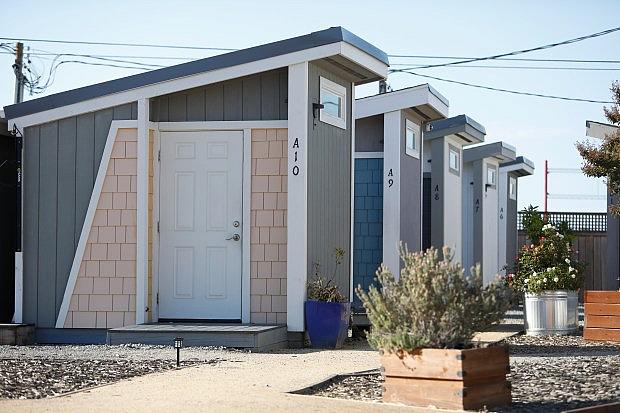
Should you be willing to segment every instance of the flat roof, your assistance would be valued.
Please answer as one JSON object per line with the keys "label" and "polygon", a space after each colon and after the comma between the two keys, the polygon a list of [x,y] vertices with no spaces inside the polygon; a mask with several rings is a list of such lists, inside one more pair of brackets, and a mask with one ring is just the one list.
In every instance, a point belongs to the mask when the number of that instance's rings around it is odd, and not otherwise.
{"label": "flat roof", "polygon": [[515,172],[517,175],[522,176],[532,175],[535,169],[535,165],[533,161],[523,156],[518,156],[513,161],[504,162],[500,164],[500,169],[509,171],[510,172]]}
{"label": "flat roof", "polygon": [[618,130],[619,126],[614,125],[606,123],[598,122],[594,121],[586,120],[586,136],[600,139],[604,139],[606,135],[614,133]]}
{"label": "flat roof", "polygon": [[327,29],[300,36],[193,61],[87,86],[12,105],[5,106],[6,117],[12,119],[92,99],[154,84],[214,70],[226,68],[334,43],[345,42],[364,52],[385,64],[389,65],[388,57],[386,53],[352,33],[341,27],[332,27]]}
{"label": "flat roof", "polygon": [[425,119],[434,119],[448,117],[449,104],[448,100],[429,84],[422,84],[414,86],[378,94],[356,99],[356,119],[364,118],[396,110],[421,108],[433,113],[420,113]]}
{"label": "flat roof", "polygon": [[463,150],[463,158],[464,162],[469,162],[481,159],[494,157],[502,161],[508,161],[516,159],[516,148],[503,141],[489,143],[468,147]]}
{"label": "flat roof", "polygon": [[486,134],[486,130],[483,126],[466,115],[462,114],[451,118],[434,121],[429,123],[427,127],[428,128],[424,133],[424,140],[430,140],[451,135],[454,135],[470,143],[479,143],[483,141]]}

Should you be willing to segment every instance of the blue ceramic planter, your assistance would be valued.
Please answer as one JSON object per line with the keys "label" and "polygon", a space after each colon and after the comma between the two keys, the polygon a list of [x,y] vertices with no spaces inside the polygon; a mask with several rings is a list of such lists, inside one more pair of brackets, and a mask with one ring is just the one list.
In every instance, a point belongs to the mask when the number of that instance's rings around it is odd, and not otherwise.
{"label": "blue ceramic planter", "polygon": [[324,302],[322,301],[305,301],[305,314],[306,326],[312,347],[321,348],[341,348],[347,336],[351,309],[351,303]]}

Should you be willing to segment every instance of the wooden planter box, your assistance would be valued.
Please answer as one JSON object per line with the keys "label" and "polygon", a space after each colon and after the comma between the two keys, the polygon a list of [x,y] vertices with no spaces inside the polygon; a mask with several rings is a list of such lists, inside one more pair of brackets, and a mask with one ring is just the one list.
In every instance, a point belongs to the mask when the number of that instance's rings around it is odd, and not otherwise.
{"label": "wooden planter box", "polygon": [[35,332],[34,325],[28,324],[0,324],[0,345],[28,345],[33,343],[34,341]]}
{"label": "wooden planter box", "polygon": [[510,384],[506,379],[506,375],[509,370],[508,346],[491,347],[461,350],[449,349],[423,349],[401,356],[394,354],[384,354],[381,359],[385,378],[383,401],[423,407],[431,405],[439,408],[450,409],[479,410],[485,406],[489,407],[510,404],[511,400]]}
{"label": "wooden planter box", "polygon": [[602,341],[613,341],[620,342],[620,291],[586,291],[584,295],[585,309],[585,324],[583,336],[585,340]]}

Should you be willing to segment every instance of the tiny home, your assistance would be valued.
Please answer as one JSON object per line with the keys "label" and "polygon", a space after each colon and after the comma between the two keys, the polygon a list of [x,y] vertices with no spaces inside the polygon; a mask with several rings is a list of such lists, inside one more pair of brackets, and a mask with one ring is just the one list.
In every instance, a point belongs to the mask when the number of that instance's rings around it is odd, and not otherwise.
{"label": "tiny home", "polygon": [[435,121],[428,124],[424,133],[423,164],[424,193],[423,206],[423,248],[433,247],[440,249],[444,246],[451,248],[455,260],[461,262],[463,240],[462,239],[462,191],[463,147],[482,142],[486,133],[484,127],[464,114],[454,117]]}
{"label": "tiny home", "polygon": [[24,289],[16,304],[17,322],[35,323],[39,340],[62,341],[62,335],[73,328],[99,335],[105,329],[165,320],[196,320],[286,325],[289,333],[303,333],[306,284],[316,262],[324,266],[333,261],[334,248],[343,248],[347,254],[335,277],[342,291],[351,296],[354,103],[354,86],[382,79],[387,75],[388,59],[384,52],[342,28],[335,28],[64,92],[4,108],[11,128],[15,125],[24,134],[23,253],[17,254],[17,276]]}
{"label": "tiny home", "polygon": [[[607,215],[607,249],[606,253],[607,259],[607,273],[603,275],[602,286],[601,290],[615,290],[620,288],[620,218],[608,212]],[[619,126],[588,120],[586,122],[586,136],[600,139],[604,139],[606,135],[617,133]],[[607,207],[620,203],[620,199],[616,196],[608,194],[607,199]]]}
{"label": "tiny home", "polygon": [[500,162],[507,162],[515,159],[515,148],[503,142],[496,142],[463,149],[463,199],[462,222],[463,243],[462,262],[467,274],[472,266],[480,264],[484,283],[490,283],[499,272],[500,268],[498,264],[499,203],[498,188],[498,171]]}
{"label": "tiny home", "polygon": [[519,178],[531,175],[533,175],[535,167],[532,161],[522,156],[518,156],[517,158],[511,161],[504,162],[499,165],[498,186],[499,209],[498,212],[499,228],[498,237],[498,263],[500,270],[505,267],[513,267],[515,261],[518,253],[518,235],[517,228],[518,206],[518,184]]}
{"label": "tiny home", "polygon": [[[366,290],[373,282],[376,270],[382,262],[398,277],[400,265],[398,246],[400,241],[405,242],[410,250],[421,250],[422,194],[422,132],[429,121],[445,118],[448,114],[449,101],[427,83],[417,86],[356,99],[355,154],[354,248],[353,275],[353,287],[360,285]],[[356,295],[353,302],[359,306]]]}

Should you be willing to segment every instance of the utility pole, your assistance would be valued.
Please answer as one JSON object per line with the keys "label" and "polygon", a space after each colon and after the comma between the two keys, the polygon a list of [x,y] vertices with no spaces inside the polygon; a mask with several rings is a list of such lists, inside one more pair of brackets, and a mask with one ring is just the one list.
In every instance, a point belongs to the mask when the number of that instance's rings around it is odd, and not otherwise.
{"label": "utility pole", "polygon": [[16,55],[15,62],[13,66],[14,71],[16,79],[15,84],[15,98],[14,103],[21,103],[23,100],[24,83],[23,66],[23,43],[18,42],[16,46]]}
{"label": "utility pole", "polygon": [[545,160],[544,175],[544,218],[545,222],[547,220],[548,206],[548,198],[549,194],[548,189],[548,160]]}

